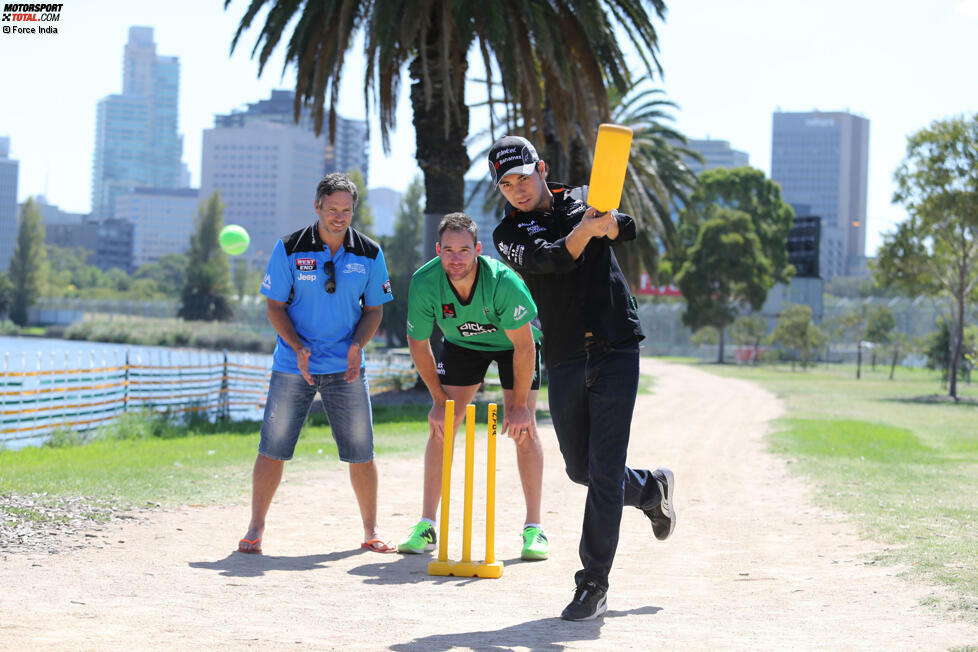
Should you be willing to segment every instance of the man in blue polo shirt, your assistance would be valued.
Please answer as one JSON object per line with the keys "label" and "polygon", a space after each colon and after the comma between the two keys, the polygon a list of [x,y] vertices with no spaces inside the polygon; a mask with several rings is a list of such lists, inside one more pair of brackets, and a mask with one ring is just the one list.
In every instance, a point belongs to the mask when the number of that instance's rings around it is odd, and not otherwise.
{"label": "man in blue polo shirt", "polygon": [[349,226],[358,197],[356,186],[345,174],[336,173],[325,176],[318,185],[315,202],[316,222],[276,241],[260,291],[267,297],[267,315],[278,335],[257,457],[253,472],[252,516],[247,532],[239,542],[239,552],[260,554],[266,515],[283,473],[284,462],[292,458],[295,446],[316,392],[320,392],[341,460],[349,463],[350,480],[359,505],[364,531],[362,547],[378,552],[394,552],[396,548],[379,538],[376,520],[378,479],[373,457],[372,416],[362,349],[380,325],[384,303],[394,299],[381,246]]}

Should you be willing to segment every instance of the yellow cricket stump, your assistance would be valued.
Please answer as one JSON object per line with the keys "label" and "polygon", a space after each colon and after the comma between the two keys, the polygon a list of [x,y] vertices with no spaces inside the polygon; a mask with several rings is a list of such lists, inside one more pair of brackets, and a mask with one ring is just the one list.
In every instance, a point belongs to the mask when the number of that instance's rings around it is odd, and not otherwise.
{"label": "yellow cricket stump", "polygon": [[496,562],[494,556],[494,524],[495,502],[495,473],[496,451],[497,417],[497,404],[490,404],[488,410],[487,457],[486,528],[485,561],[476,567],[476,575],[481,578],[500,578],[503,572],[503,562]]}
{"label": "yellow cricket stump", "polygon": [[454,400],[447,400],[445,408],[445,418],[443,426],[443,457],[441,502],[439,548],[437,560],[429,563],[428,570],[430,575],[446,576],[451,574],[453,562],[447,558],[447,550],[451,477],[454,421]]}
{"label": "yellow cricket stump", "polygon": [[451,485],[450,478],[453,446],[454,402],[450,400],[446,402],[443,456],[441,512],[439,551],[437,560],[429,563],[428,569],[429,575],[492,578],[502,577],[503,563],[495,561],[494,554],[495,463],[497,419],[497,404],[490,404],[488,419],[486,525],[486,558],[482,564],[475,565],[471,559],[472,504],[473,496],[474,454],[475,405],[466,406],[466,450],[464,494],[462,558],[458,563],[448,559],[447,551],[450,493]]}

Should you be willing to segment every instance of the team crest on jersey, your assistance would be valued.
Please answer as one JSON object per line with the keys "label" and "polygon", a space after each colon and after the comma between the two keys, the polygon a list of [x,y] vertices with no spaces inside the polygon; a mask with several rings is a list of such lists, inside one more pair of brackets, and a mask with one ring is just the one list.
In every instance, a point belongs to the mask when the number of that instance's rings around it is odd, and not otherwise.
{"label": "team crest on jersey", "polygon": [[312,271],[316,270],[316,260],[312,258],[297,258],[295,262],[297,271]]}
{"label": "team crest on jersey", "polygon": [[455,308],[453,302],[448,304],[442,304],[443,318],[447,319],[456,317],[456,313]]}

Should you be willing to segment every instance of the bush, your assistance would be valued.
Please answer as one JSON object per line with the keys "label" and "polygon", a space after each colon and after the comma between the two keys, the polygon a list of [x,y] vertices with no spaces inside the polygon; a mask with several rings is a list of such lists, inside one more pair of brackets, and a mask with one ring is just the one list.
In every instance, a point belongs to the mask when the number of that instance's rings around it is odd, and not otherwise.
{"label": "bush", "polygon": [[110,319],[103,318],[76,322],[63,331],[63,335],[66,339],[149,346],[192,347],[205,349],[268,353],[274,349],[275,339],[245,326],[225,323],[186,321],[178,319],[165,319],[122,317]]}

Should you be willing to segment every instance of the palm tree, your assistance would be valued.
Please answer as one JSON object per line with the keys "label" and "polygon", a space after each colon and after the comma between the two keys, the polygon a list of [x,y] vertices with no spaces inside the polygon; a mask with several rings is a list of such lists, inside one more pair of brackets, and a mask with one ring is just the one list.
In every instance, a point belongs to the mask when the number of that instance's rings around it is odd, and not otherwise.
{"label": "palm tree", "polygon": [[671,252],[680,244],[671,212],[688,202],[690,192],[696,187],[697,177],[683,159],[703,160],[699,153],[686,147],[687,140],[684,135],[662,122],[674,120],[668,110],[678,107],[664,97],[662,89],[640,87],[645,80],[640,80],[623,95],[617,94],[614,89],[608,90],[612,122],[633,128],[633,139],[620,208],[636,220],[637,246],[616,248],[616,255],[625,275],[633,285],[637,285],[643,267],[654,279],[657,274],[661,251]]}
{"label": "palm tree", "polygon": [[385,151],[389,151],[389,131],[395,127],[394,113],[404,65],[409,73],[417,145],[416,158],[424,176],[426,199],[425,254],[433,254],[435,228],[443,214],[464,208],[464,174],[470,163],[464,144],[469,131],[469,111],[464,95],[469,53],[474,46],[480,53],[490,90],[498,76],[510,118],[525,125],[538,144],[542,144],[545,111],[552,116],[556,139],[566,146],[577,128],[593,143],[594,127],[610,115],[605,87],[606,83],[625,93],[631,78],[619,42],[619,33],[633,43],[649,75],[661,71],[656,56],[658,45],[652,17],[664,18],[665,0],[502,0],[494,2],[460,2],[452,0],[251,0],[233,39],[232,51],[260,12],[267,7],[266,19],[251,54],[258,55],[259,75],[289,26],[296,20],[286,48],[285,65],[297,65],[295,118],[308,106],[318,134],[327,118],[326,99],[329,95],[328,122],[331,140],[335,131],[336,105],[346,56],[357,33],[363,31],[367,65],[364,77],[365,105],[379,108],[381,135]]}

